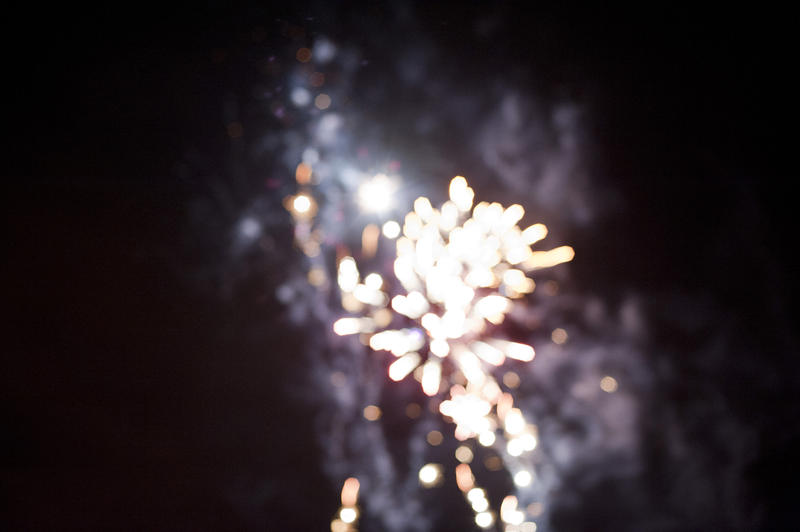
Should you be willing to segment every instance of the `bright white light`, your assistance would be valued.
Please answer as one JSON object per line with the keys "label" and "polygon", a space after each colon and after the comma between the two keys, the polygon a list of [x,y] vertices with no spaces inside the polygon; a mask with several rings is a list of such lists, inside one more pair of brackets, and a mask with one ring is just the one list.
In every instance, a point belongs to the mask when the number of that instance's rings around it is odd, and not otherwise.
{"label": "bright white light", "polygon": [[438,392],[441,381],[441,365],[439,361],[434,359],[430,359],[423,365],[422,384],[422,388],[424,393],[429,396],[434,396]]}
{"label": "bright white light", "polygon": [[346,523],[353,523],[357,517],[357,509],[350,507],[345,507],[340,510],[340,519]]}
{"label": "bright white light", "polygon": [[390,365],[388,369],[389,377],[394,381],[399,381],[405,378],[420,362],[421,358],[419,354],[415,352],[411,352],[402,356]]}
{"label": "bright white light", "polygon": [[512,408],[505,417],[505,429],[509,434],[516,435],[521,434],[525,428],[525,420],[520,410],[516,408]]}
{"label": "bright white light", "polygon": [[430,341],[430,349],[431,353],[437,356],[442,357],[447,356],[450,350],[447,340],[435,339]]}
{"label": "bright white light", "polygon": [[364,283],[367,287],[373,290],[380,290],[383,284],[383,279],[379,274],[375,273],[371,273],[365,277]]}
{"label": "bright white light", "polygon": [[520,439],[512,439],[507,444],[507,451],[509,455],[516,457],[520,456],[524,451],[524,446]]}
{"label": "bright white light", "polygon": [[488,512],[480,512],[475,516],[475,520],[476,524],[482,528],[487,529],[491,527],[494,521],[492,514]]}
{"label": "bright white light", "polygon": [[535,449],[538,443],[536,437],[532,434],[524,434],[519,438],[522,444],[525,451],[531,451]]}
{"label": "bright white light", "polygon": [[485,498],[485,493],[483,489],[479,488],[472,488],[467,494],[467,498],[470,502],[474,502],[476,500]]}
{"label": "bright white light", "polygon": [[397,188],[395,182],[390,178],[383,174],[378,174],[371,179],[361,184],[358,190],[358,202],[359,206],[363,211],[381,214],[386,212],[392,207],[392,198]]}
{"label": "bright white light", "polygon": [[496,439],[494,432],[488,431],[480,434],[478,440],[480,444],[486,447],[493,445]]}
{"label": "bright white light", "polygon": [[513,479],[515,484],[520,487],[525,487],[530,485],[533,478],[530,472],[526,470],[522,470],[514,475]]}
{"label": "bright white light", "polygon": [[391,239],[397,238],[400,234],[401,229],[399,224],[395,220],[390,220],[383,224],[382,230],[385,237]]}
{"label": "bright white light", "polygon": [[483,512],[487,510],[489,506],[487,499],[483,498],[476,499],[472,501],[472,507],[475,512]]}
{"label": "bright white light", "polygon": [[333,325],[333,329],[336,334],[341,336],[355,334],[361,332],[369,332],[375,328],[371,320],[363,318],[346,317],[338,319]]}
{"label": "bright white light", "polygon": [[292,206],[295,211],[299,213],[304,213],[308,212],[311,207],[311,200],[307,196],[303,195],[299,195],[294,198]]}
{"label": "bright white light", "polygon": [[423,466],[420,470],[418,475],[421,483],[426,487],[431,487],[437,483],[441,476],[441,465],[429,463]]}

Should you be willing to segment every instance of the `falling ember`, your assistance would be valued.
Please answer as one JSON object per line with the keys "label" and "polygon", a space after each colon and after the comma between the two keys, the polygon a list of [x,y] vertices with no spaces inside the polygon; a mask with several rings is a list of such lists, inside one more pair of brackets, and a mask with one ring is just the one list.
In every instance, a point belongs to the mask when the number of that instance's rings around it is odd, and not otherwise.
{"label": "falling ember", "polygon": [[344,482],[341,494],[341,501],[343,506],[352,507],[356,505],[360,484],[357,478],[351,477]]}

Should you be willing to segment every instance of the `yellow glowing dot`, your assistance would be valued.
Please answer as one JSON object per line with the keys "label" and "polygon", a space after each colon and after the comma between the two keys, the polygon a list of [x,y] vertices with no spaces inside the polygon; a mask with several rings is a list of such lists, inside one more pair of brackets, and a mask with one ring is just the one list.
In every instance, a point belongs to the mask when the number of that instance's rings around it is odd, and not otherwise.
{"label": "yellow glowing dot", "polygon": [[520,384],[520,377],[516,372],[510,371],[503,374],[503,382],[507,387],[512,389],[517,388]]}
{"label": "yellow glowing dot", "polygon": [[561,328],[557,328],[552,331],[551,336],[552,341],[557,344],[562,345],[567,341],[568,337],[567,332]]}
{"label": "yellow glowing dot", "polygon": [[340,510],[340,519],[346,523],[353,523],[356,519],[358,515],[357,510],[351,507],[345,507]]}
{"label": "yellow glowing dot", "polygon": [[308,271],[308,280],[311,285],[319,287],[319,286],[323,285],[326,279],[326,275],[323,269],[318,267],[314,267]]}
{"label": "yellow glowing dot", "polygon": [[370,421],[374,421],[378,420],[381,416],[381,409],[374,405],[368,405],[363,409],[363,414],[366,419]]}
{"label": "yellow glowing dot", "polygon": [[419,404],[415,403],[411,403],[406,406],[405,411],[406,416],[412,419],[418,418],[421,414],[421,408]]}
{"label": "yellow glowing dot", "polygon": [[455,452],[455,456],[459,462],[464,463],[471,463],[474,457],[472,450],[468,447],[463,445],[457,448]]}
{"label": "yellow glowing dot", "polygon": [[533,478],[530,472],[526,470],[521,470],[514,475],[513,479],[515,484],[520,487],[525,487],[530,485],[533,479]]}
{"label": "yellow glowing dot", "polygon": [[493,455],[488,457],[484,460],[484,465],[488,470],[493,471],[498,471],[503,468],[503,464],[501,459],[497,455]]}
{"label": "yellow glowing dot", "polygon": [[300,62],[305,63],[311,60],[312,54],[311,50],[304,47],[299,49],[296,53],[296,59]]}
{"label": "yellow glowing dot", "polygon": [[519,532],[535,532],[537,531],[537,527],[536,523],[532,522],[523,522],[519,529]]}
{"label": "yellow glowing dot", "polygon": [[397,238],[400,234],[401,229],[399,224],[395,220],[390,220],[383,224],[382,231],[386,238],[393,239]]}
{"label": "yellow glowing dot", "polygon": [[324,93],[320,93],[322,94],[317,95],[314,101],[316,107],[321,110],[327,109],[331,104],[331,100],[330,96]]}
{"label": "yellow glowing dot", "polygon": [[331,532],[350,532],[351,530],[350,525],[341,520],[337,518],[331,522]]}
{"label": "yellow glowing dot", "polygon": [[294,210],[299,213],[304,213],[308,212],[311,207],[311,200],[307,196],[303,195],[299,195],[294,198],[292,205]]}
{"label": "yellow glowing dot", "polygon": [[600,382],[600,387],[604,392],[611,393],[615,392],[618,388],[618,382],[613,377],[609,376],[604,376]]}
{"label": "yellow glowing dot", "polygon": [[427,434],[426,439],[429,444],[433,446],[437,446],[441,444],[443,440],[443,436],[442,433],[436,430],[432,430]]}
{"label": "yellow glowing dot", "polygon": [[421,484],[426,487],[432,487],[439,483],[441,479],[441,465],[430,463],[423,466],[420,470],[418,476]]}

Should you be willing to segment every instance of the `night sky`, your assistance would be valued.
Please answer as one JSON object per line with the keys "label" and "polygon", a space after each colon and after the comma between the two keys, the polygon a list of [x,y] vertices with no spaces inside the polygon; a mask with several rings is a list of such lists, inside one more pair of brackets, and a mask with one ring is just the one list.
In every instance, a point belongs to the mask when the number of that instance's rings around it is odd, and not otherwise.
{"label": "night sky", "polygon": [[[375,129],[358,133],[420,177],[414,186],[437,191],[457,172],[475,181],[477,190],[506,200],[519,192],[474,148],[489,141],[477,134],[507,92],[547,110],[569,102],[581,109],[586,178],[565,184],[558,201],[542,211],[577,252],[567,285],[573,294],[590,294],[613,307],[630,298],[638,302],[647,335],[635,345],[646,381],[637,393],[637,470],[620,475],[597,464],[564,472],[550,518],[553,531],[628,530],[634,531],[793,530],[799,517],[797,471],[800,466],[800,372],[796,319],[797,277],[793,263],[796,167],[789,164],[795,149],[794,21],[787,13],[646,6],[633,11],[533,9],[518,3],[321,3],[224,8],[212,2],[189,9],[79,8],[16,15],[21,32],[7,53],[23,68],[5,78],[12,91],[8,129],[16,141],[4,181],[6,320],[0,437],[3,445],[0,526],[7,530],[326,530],[339,505],[340,480],[326,474],[319,430],[325,394],[311,379],[314,352],[325,341],[321,323],[292,318],[277,289],[304,266],[280,200],[293,189],[293,171],[279,152],[307,130],[285,102],[293,51],[323,37],[360,53],[356,68],[327,82],[352,87],[344,110]],[[469,509],[460,517],[456,492],[426,506],[430,531],[469,530]],[[265,233],[260,245],[242,249],[231,235],[244,212],[256,213]],[[383,531],[375,517],[364,517],[362,532]],[[433,117],[423,134],[409,124],[421,117]],[[590,205],[585,218],[567,211],[576,205]],[[289,116],[274,114],[283,100]]]}

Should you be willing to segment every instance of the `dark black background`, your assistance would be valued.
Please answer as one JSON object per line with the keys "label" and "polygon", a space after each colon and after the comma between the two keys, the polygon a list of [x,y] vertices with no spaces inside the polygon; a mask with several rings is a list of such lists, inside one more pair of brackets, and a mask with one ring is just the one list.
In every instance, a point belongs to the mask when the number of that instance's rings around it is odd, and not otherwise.
{"label": "dark black background", "polygon": [[[6,52],[16,67],[6,78],[11,116],[5,127],[14,140],[3,193],[7,251],[4,272],[6,323],[2,393],[2,520],[5,529],[325,530],[337,506],[337,489],[322,475],[311,421],[313,410],[284,393],[284,383],[304,371],[303,352],[293,332],[286,328],[273,292],[281,277],[280,261],[235,283],[230,298],[215,298],[188,280],[202,258],[186,246],[186,205],[198,193],[196,180],[184,178],[179,165],[192,151],[203,153],[212,173],[225,180],[230,154],[222,103],[232,95],[246,95],[256,76],[245,58],[258,28],[268,43],[284,22],[360,42],[347,28],[356,18],[374,21],[375,32],[390,22],[391,10],[379,3],[305,7],[278,5],[231,9],[207,4],[184,9],[122,7],[31,12],[8,17],[17,30]],[[756,435],[757,443],[740,478],[756,530],[791,530],[797,519],[798,416],[794,246],[796,120],[793,22],[786,12],[646,6],[634,11],[524,10],[522,4],[416,4],[413,10],[424,32],[474,79],[490,68],[514,68],[537,74],[532,89],[561,88],[593,109],[590,135],[596,145],[596,178],[622,195],[630,207],[623,217],[607,221],[608,246],[584,244],[593,273],[612,290],[622,282],[662,294],[678,288],[711,300],[736,327],[741,349],[708,367],[699,368],[689,359],[675,362],[690,384],[720,389],[735,416]],[[478,18],[500,14],[502,39],[476,44],[464,29]],[[586,494],[584,515],[561,520],[563,530],[606,529],[591,517],[607,495]],[[690,405],[693,386],[679,384],[661,391],[665,401]],[[624,501],[617,501],[602,519],[625,530]],[[686,522],[658,530],[700,530],[714,519],[688,516]],[[681,346],[667,328],[654,335]]]}

